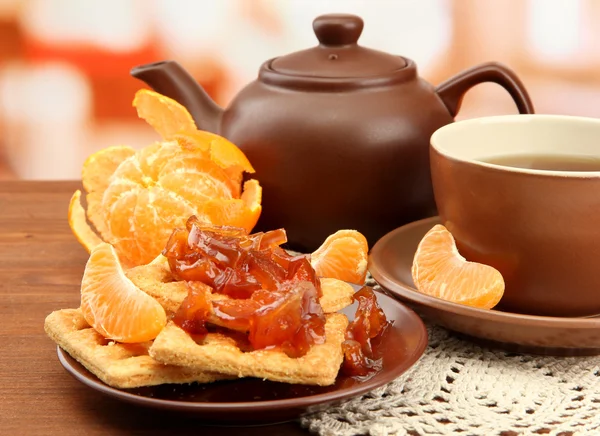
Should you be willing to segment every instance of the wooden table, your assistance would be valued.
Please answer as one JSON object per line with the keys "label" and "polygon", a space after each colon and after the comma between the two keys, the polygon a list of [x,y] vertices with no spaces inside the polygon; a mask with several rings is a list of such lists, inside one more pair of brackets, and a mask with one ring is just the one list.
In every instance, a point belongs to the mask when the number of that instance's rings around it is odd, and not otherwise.
{"label": "wooden table", "polygon": [[87,254],[72,235],[67,222],[68,202],[73,192],[81,186],[78,182],[20,182],[0,182],[0,435],[45,435],[76,436],[149,434],[196,435],[200,434],[221,435],[300,435],[309,433],[296,423],[247,428],[219,427],[202,428],[202,421],[170,415],[130,405],[104,396],[81,384],[69,375],[58,362],[55,345],[46,335],[43,329],[44,318],[53,310],[79,307],[79,288]]}

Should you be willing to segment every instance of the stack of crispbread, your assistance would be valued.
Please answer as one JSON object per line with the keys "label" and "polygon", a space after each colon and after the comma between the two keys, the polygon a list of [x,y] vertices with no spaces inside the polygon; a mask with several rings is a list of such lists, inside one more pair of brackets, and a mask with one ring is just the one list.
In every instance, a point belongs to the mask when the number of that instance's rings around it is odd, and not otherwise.
{"label": "stack of crispbread", "polygon": [[[241,377],[254,377],[275,381],[297,384],[330,385],[334,383],[343,359],[342,345],[348,323],[346,316],[337,312],[352,303],[353,289],[351,285],[335,279],[321,279],[323,295],[319,301],[326,315],[325,342],[311,347],[307,354],[298,358],[291,358],[281,351],[272,349],[245,351],[241,350],[233,339],[221,333],[210,333],[202,340],[198,341],[172,322],[168,322],[166,326],[154,341],[137,344],[122,344],[107,340],[86,323],[79,309],[64,309],[53,312],[45,320],[45,331],[62,348],[106,384],[118,388],[130,388],[171,383],[204,383]],[[168,313],[174,313],[187,295],[189,289],[185,283],[173,280],[166,258],[160,256],[150,264],[131,269],[126,272],[127,277],[137,286],[160,303]],[[212,294],[211,298],[229,298],[219,294]]]}

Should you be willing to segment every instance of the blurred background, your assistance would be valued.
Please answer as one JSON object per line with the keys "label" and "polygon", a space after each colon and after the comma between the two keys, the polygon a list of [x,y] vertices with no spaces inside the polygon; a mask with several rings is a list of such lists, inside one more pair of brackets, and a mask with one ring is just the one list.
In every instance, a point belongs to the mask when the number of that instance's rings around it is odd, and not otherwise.
{"label": "blurred background", "polygon": [[[139,149],[157,139],[155,134],[143,121],[138,120],[131,104],[135,91],[145,85],[129,76],[131,66],[164,59],[175,59],[191,72],[218,103],[225,105],[247,83],[254,79],[263,60],[316,45],[311,22],[319,14],[336,12],[357,13],[366,21],[360,44],[414,59],[422,76],[435,84],[472,65],[491,60],[503,62],[517,72],[529,90],[538,113],[556,113],[600,117],[600,1],[592,0],[0,0],[0,179],[79,179],[81,164],[90,153],[110,145],[127,144]],[[516,112],[509,95],[495,84],[483,84],[467,93],[459,118]]]}

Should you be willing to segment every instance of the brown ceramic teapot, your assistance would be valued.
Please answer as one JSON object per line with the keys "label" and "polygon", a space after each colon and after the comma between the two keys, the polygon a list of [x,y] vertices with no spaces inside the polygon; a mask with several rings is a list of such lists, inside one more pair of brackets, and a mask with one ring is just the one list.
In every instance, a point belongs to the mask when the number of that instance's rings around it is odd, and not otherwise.
{"label": "brown ceramic teapot", "polygon": [[532,103],[522,84],[512,71],[499,64],[489,63],[472,68],[450,79],[436,88],[417,76],[417,68],[412,60],[363,47],[356,44],[364,26],[360,17],[349,15],[323,15],[314,20],[313,29],[320,44],[315,47],[266,61],[259,71],[258,79],[245,87],[233,100],[227,109],[219,108],[190,75],[177,62],[169,61],[139,66],[130,72],[157,91],[174,99],[188,108],[198,127],[224,136],[244,151],[256,170],[255,176],[263,187],[263,211],[256,230],[268,230],[283,227],[287,230],[291,248],[307,252],[316,249],[328,235],[339,229],[356,229],[365,234],[371,246],[385,233],[402,224],[436,214],[430,176],[429,159],[429,138],[436,129],[453,121],[465,91],[482,82],[494,82],[505,88],[513,98],[520,113],[533,113]]}

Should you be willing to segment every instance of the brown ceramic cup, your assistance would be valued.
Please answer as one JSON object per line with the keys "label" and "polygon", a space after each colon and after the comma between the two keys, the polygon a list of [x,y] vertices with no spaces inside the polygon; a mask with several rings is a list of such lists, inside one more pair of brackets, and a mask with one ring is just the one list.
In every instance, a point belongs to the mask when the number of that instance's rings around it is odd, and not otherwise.
{"label": "brown ceramic cup", "polygon": [[541,170],[488,163],[486,161],[514,155],[534,155],[557,156],[566,159],[600,159],[600,120],[578,117],[550,115],[517,115],[488,117],[456,122],[440,128],[432,135],[430,148],[431,170],[435,199],[442,222],[454,234],[460,253],[469,260],[491,265],[501,271],[507,288],[497,309],[519,313],[554,316],[586,316],[600,313],[600,171]]}

